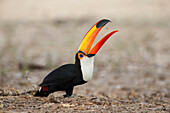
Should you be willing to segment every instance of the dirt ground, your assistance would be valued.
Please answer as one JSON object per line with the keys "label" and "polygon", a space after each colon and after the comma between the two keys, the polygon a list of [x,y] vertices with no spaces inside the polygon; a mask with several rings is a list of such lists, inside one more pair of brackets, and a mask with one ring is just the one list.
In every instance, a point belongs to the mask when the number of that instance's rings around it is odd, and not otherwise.
{"label": "dirt ground", "polygon": [[[142,0],[144,1],[130,0],[123,1],[117,0],[110,0],[103,2],[102,0],[86,1],[71,0],[66,2],[62,1],[51,0],[50,2],[44,1],[40,2],[32,0],[25,1],[19,0],[14,1],[6,0],[1,0],[0,3],[0,113],[31,112],[77,112],[166,112],[170,112],[170,31],[169,33],[170,25],[170,0]],[[38,88],[38,85],[49,72],[61,65],[68,63],[74,63],[75,54],[83,37],[92,25],[102,18],[109,18],[112,22],[105,26],[97,38],[98,40],[112,30],[118,30],[120,31],[111,37],[95,57],[94,75],[92,80],[85,84],[80,86],[76,86],[74,90],[74,97],[66,98],[63,97],[64,92],[56,92],[46,98],[41,98],[32,96]]]}

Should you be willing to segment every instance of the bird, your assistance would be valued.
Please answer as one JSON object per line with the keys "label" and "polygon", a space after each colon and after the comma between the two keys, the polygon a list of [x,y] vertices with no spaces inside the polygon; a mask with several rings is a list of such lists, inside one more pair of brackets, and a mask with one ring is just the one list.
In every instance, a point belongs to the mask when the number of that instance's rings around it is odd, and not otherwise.
{"label": "bird", "polygon": [[59,91],[64,91],[67,93],[66,94],[62,96],[66,97],[70,97],[73,96],[73,90],[75,86],[84,84],[88,82],[88,81],[92,79],[94,66],[94,57],[97,53],[99,50],[107,40],[110,37],[115,33],[119,31],[117,30],[115,30],[109,33],[98,41],[92,48],[93,43],[96,37],[102,28],[109,22],[111,22],[110,20],[106,19],[102,19],[95,24],[94,24],[86,34],[80,44],[78,51],[75,56],[75,63],[73,64],[65,64],[59,67],[48,74],[43,80],[41,84],[39,84],[39,90],[33,95],[35,96],[42,97],[46,97],[54,92]]}

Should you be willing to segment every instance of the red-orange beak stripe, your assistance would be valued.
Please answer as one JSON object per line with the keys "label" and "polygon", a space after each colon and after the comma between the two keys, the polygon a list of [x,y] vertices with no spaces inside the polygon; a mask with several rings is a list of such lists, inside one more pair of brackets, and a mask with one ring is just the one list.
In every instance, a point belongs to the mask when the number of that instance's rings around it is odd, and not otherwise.
{"label": "red-orange beak stripe", "polygon": [[84,53],[86,56],[88,54],[95,39],[98,34],[103,27],[103,26],[109,22],[110,22],[110,20],[104,19],[97,22],[97,23],[92,26],[92,27],[87,33],[83,39],[80,45],[79,50],[80,51]]}
{"label": "red-orange beak stripe", "polygon": [[118,32],[118,30],[114,30],[116,31],[113,31],[108,34],[104,37],[93,47],[89,53],[90,54],[94,54],[95,55],[99,50],[102,46],[107,40],[110,36],[117,32]]}

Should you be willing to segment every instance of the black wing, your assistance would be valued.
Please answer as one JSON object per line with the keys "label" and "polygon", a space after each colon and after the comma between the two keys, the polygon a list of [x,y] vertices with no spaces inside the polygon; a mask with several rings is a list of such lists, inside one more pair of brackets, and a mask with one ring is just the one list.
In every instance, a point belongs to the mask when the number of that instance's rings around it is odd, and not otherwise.
{"label": "black wing", "polygon": [[76,69],[75,64],[68,64],[64,65],[54,70],[45,77],[43,81],[39,86],[45,86],[54,85],[58,85],[66,83],[73,80],[76,76]]}

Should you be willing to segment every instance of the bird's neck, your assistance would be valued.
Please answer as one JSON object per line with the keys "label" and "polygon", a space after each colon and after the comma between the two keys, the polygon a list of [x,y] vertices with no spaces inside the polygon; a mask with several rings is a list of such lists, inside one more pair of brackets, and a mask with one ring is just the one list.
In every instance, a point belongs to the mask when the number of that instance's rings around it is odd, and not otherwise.
{"label": "bird's neck", "polygon": [[82,58],[81,61],[79,59],[77,53],[76,55],[75,64],[77,71],[78,75],[80,75],[84,81],[88,81],[92,78],[93,74],[94,62],[94,57],[90,57],[90,58],[85,56],[85,57]]}
{"label": "bird's neck", "polygon": [[94,61],[94,57],[90,57],[90,58],[86,56],[84,56],[80,61],[81,69],[83,77],[83,80],[87,81],[91,80],[93,75]]}
{"label": "bird's neck", "polygon": [[82,76],[82,73],[81,68],[80,61],[78,57],[78,54],[76,54],[75,59],[75,63],[77,75],[81,77],[83,80]]}

